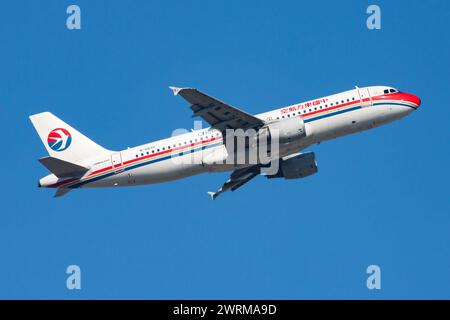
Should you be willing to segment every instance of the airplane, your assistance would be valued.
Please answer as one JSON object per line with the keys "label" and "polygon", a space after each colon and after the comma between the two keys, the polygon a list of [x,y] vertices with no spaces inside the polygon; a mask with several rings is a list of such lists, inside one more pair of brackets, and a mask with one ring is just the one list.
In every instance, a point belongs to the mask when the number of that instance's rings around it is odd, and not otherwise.
{"label": "airplane", "polygon": [[[189,103],[194,116],[200,117],[211,126],[120,151],[111,151],[97,144],[48,111],[29,116],[31,121],[42,141],[49,155],[38,160],[52,173],[39,180],[38,187],[56,189],[55,197],[61,196],[74,189],[82,188],[131,186],[160,183],[184,178],[202,173],[231,171],[229,178],[216,192],[207,192],[213,200],[222,193],[228,190],[234,191],[260,174],[270,178],[300,179],[319,172],[314,152],[301,153],[302,150],[314,144],[377,127],[400,119],[418,109],[422,101],[416,95],[399,91],[390,86],[369,86],[350,90],[336,94],[311,100],[255,115],[243,111],[193,88],[170,87],[175,96],[179,95]],[[236,161],[236,144],[231,143],[235,138],[227,133],[239,130],[246,131],[254,130],[243,145],[244,150],[263,149],[261,141],[277,142],[277,152],[269,147],[265,152],[269,160],[263,163],[260,157]],[[268,162],[277,164],[277,171],[271,172],[262,170],[268,166]]]}

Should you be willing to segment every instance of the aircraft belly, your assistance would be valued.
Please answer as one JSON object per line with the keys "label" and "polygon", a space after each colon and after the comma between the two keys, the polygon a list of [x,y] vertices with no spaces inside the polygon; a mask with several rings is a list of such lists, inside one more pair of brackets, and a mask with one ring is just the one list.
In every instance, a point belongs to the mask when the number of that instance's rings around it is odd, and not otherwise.
{"label": "aircraft belly", "polygon": [[168,160],[131,170],[135,180],[133,184],[139,185],[146,184],[151,184],[164,182],[171,181],[191,176],[197,174],[201,173],[203,168],[199,164],[180,163],[176,163],[172,162],[172,158]]}

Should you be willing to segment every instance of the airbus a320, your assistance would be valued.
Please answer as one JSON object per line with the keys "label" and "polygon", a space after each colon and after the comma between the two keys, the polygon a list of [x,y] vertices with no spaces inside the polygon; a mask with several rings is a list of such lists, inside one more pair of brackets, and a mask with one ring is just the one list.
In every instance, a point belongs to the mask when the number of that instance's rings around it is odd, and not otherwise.
{"label": "airbus a320", "polygon": [[[422,101],[415,95],[399,91],[389,86],[372,86],[354,89],[340,93],[300,103],[255,115],[245,112],[195,89],[171,87],[174,94],[183,97],[189,104],[194,116],[200,117],[209,124],[209,128],[197,130],[120,151],[113,151],[103,148],[48,111],[30,116],[31,121],[38,133],[49,155],[38,160],[52,173],[39,180],[38,187],[57,189],[55,196],[61,196],[74,189],[83,188],[131,186],[160,183],[184,178],[201,173],[231,171],[229,178],[217,191],[208,192],[212,199],[228,190],[234,191],[261,173],[268,178],[298,179],[315,174],[318,170],[314,152],[300,153],[306,148],[314,144],[377,127],[400,119],[418,109]],[[239,130],[253,130],[257,133],[254,138],[257,144],[262,135],[269,140],[277,139],[278,153],[269,153],[272,161],[276,161],[278,170],[269,174],[262,171],[263,163],[246,161],[237,162],[235,152],[228,147],[226,131]],[[252,148],[251,140],[244,148]]]}

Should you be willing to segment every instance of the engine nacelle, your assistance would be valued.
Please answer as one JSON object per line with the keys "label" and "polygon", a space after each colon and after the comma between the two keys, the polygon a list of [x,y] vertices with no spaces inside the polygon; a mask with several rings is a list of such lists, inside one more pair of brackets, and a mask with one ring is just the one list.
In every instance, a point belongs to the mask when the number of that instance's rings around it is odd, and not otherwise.
{"label": "engine nacelle", "polygon": [[304,122],[302,117],[293,117],[268,124],[267,127],[270,134],[270,139],[278,139],[280,145],[292,142],[300,139],[306,137],[306,131]]}
{"label": "engine nacelle", "polygon": [[274,175],[268,175],[267,178],[279,178],[292,179],[303,178],[314,174],[318,172],[318,169],[314,152],[309,152],[311,153],[296,154],[280,159],[278,172]]}

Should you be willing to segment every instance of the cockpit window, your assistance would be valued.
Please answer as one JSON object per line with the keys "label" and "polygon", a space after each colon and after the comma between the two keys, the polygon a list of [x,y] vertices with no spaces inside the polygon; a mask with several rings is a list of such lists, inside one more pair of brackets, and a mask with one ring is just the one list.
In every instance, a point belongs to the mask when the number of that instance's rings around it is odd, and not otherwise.
{"label": "cockpit window", "polygon": [[385,89],[384,92],[384,94],[395,93],[399,91],[395,89],[394,89]]}

